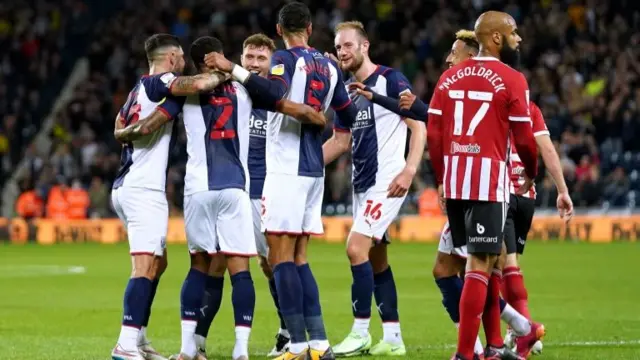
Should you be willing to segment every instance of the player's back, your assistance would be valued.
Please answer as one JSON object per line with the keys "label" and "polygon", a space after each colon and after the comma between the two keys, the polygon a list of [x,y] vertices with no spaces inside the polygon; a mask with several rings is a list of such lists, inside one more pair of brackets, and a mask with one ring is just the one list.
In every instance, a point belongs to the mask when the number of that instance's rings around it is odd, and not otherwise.
{"label": "player's back", "polygon": [[[269,113],[267,134],[266,159],[268,172],[303,176],[320,177],[324,175],[324,165],[322,153],[322,138],[323,128],[313,125],[301,124],[298,120],[280,113]],[[334,63],[318,51],[312,48],[295,47],[290,49],[277,51],[273,57],[283,60],[280,64],[273,66],[271,70],[271,77],[286,77],[289,84],[285,98],[294,102],[307,104],[319,110],[326,111],[331,104],[337,84],[342,87],[341,75]]]}
{"label": "player's back", "polygon": [[[166,175],[171,139],[175,122],[171,122],[163,125],[159,130],[137,140],[123,144],[119,171],[114,181],[113,188],[118,188],[122,186],[146,188],[154,190],[165,191]],[[173,77],[172,72],[146,76],[142,76],[130,92],[126,102],[120,110],[120,114],[126,126],[133,124],[139,120],[149,116],[165,99],[168,94],[168,88],[165,80]]]}
{"label": "player's back", "polygon": [[520,118],[512,115],[514,92],[527,92],[525,96],[528,100],[528,91],[521,84],[522,74],[494,58],[477,57],[463,62],[447,70],[442,76],[436,90],[440,99],[428,111],[433,112],[440,111],[442,116],[444,171],[443,187],[447,198],[455,199],[508,202],[509,196],[509,178],[507,167],[510,149],[510,128],[509,121],[526,121],[525,117]]}
{"label": "player's back", "polygon": [[189,96],[186,98],[183,110],[184,123],[187,136],[187,148],[188,158],[186,170],[184,195],[189,195],[199,192],[232,188],[247,190],[249,185],[247,165],[249,142],[249,121],[251,114],[252,104],[248,94],[243,86],[236,82],[228,82],[219,86],[212,93]]}

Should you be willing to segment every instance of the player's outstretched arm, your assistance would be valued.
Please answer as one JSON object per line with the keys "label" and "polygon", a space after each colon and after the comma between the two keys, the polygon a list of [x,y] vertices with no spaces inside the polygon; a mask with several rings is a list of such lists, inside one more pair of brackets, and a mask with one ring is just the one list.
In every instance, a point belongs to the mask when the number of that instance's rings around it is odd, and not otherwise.
{"label": "player's outstretched arm", "polygon": [[[261,97],[265,103],[269,104],[268,110],[275,110],[276,105],[285,95],[288,89],[288,82],[283,76],[285,73],[285,67],[283,63],[281,68],[277,65],[272,68],[270,76],[276,75],[276,78],[264,78],[256,74],[253,74],[241,66],[234,63],[225,58],[223,54],[214,52],[205,55],[204,61],[208,68],[230,73],[233,79],[243,84],[246,88],[253,98],[257,96]],[[274,59],[278,58],[280,54],[275,54]]]}
{"label": "player's outstretched arm", "polygon": [[[367,86],[358,82],[349,84],[350,89],[354,90],[359,94],[371,101],[401,116],[422,121],[426,121],[427,115],[427,109],[426,104],[423,109],[420,109],[418,104],[414,109],[413,105],[409,110],[401,108],[400,100],[385,96],[377,93]],[[415,102],[425,105],[419,100]],[[418,110],[418,112],[414,112],[414,110]]]}
{"label": "player's outstretched arm", "polygon": [[334,128],[334,132],[331,138],[323,144],[323,158],[325,166],[333,162],[344,153],[350,150],[351,146],[351,133],[348,129]]}
{"label": "player's outstretched arm", "polygon": [[127,142],[134,141],[140,138],[156,131],[163,125],[171,120],[171,118],[166,112],[156,109],[151,115],[135,123],[122,128],[123,122],[116,119],[116,124],[117,124],[121,124],[119,129],[117,125],[114,131],[115,139],[121,142]]}
{"label": "player's outstretched arm", "polygon": [[426,127],[424,122],[411,119],[404,119],[411,132],[409,147],[409,152],[406,161],[405,167],[400,174],[397,175],[388,188],[388,197],[401,197],[407,194],[420,163],[424,152],[426,141]]}
{"label": "player's outstretched arm", "polygon": [[310,106],[303,104],[296,103],[285,99],[280,101],[276,105],[276,110],[279,112],[293,117],[302,123],[320,126],[323,127],[326,125],[327,120],[324,113],[317,111]]}
{"label": "player's outstretched arm", "polygon": [[200,74],[192,76],[181,76],[177,77],[171,82],[169,90],[172,95],[179,96],[185,96],[212,91],[216,87],[221,84],[230,79],[230,75],[222,72],[215,71],[210,73]]}

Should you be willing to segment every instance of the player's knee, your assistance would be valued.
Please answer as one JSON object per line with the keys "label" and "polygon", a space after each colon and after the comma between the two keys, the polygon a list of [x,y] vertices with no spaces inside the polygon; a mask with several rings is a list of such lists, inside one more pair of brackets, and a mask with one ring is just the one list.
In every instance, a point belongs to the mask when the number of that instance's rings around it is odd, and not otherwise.
{"label": "player's knee", "polygon": [[268,280],[272,279],[273,277],[272,269],[269,263],[267,258],[262,256],[259,256],[259,264],[263,273]]}
{"label": "player's knee", "polygon": [[466,269],[468,271],[479,271],[488,273],[492,271],[497,262],[498,255],[494,254],[480,253],[474,253],[469,256]]}
{"label": "player's knee", "polygon": [[452,255],[438,252],[434,266],[432,272],[435,279],[440,279],[458,275],[462,271],[465,269],[457,267]]}
{"label": "player's knee", "polygon": [[210,268],[211,258],[207,253],[197,252],[199,253],[192,254],[190,259],[191,265],[190,267],[203,273],[208,273]]}
{"label": "player's knee", "polygon": [[513,254],[506,254],[505,256],[504,263],[504,267],[502,268],[513,267],[518,267],[518,258],[516,253],[511,253]]}
{"label": "player's knee", "polygon": [[228,256],[226,259],[227,266],[230,275],[234,275],[240,272],[249,271],[249,258],[244,256]]}
{"label": "player's knee", "polygon": [[293,262],[295,253],[295,240],[288,236],[282,235],[283,236],[273,235],[267,235],[267,238],[269,246],[269,263],[273,266],[285,262]]}
{"label": "player's knee", "polygon": [[348,239],[347,244],[346,252],[349,259],[352,265],[360,264],[369,260],[369,252],[371,248],[371,238],[367,237],[364,235],[355,232],[351,232]]}
{"label": "player's knee", "polygon": [[387,252],[387,243],[381,243],[372,247],[369,252],[369,259],[372,265],[373,270],[375,275],[384,272],[389,268]]}
{"label": "player's knee", "polygon": [[157,267],[155,256],[146,254],[144,255],[135,255],[133,258],[133,269],[132,276],[133,278],[140,277],[144,277],[152,280],[156,279]]}
{"label": "player's knee", "polygon": [[226,261],[226,257],[220,253],[216,253],[218,254],[213,255],[211,259],[211,263],[209,269],[209,275],[215,277],[223,277],[227,267]]}

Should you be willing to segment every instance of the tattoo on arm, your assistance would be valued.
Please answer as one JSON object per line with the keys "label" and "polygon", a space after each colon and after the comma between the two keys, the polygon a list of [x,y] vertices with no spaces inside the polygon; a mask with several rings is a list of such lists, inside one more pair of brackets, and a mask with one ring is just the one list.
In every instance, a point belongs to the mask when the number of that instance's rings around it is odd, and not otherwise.
{"label": "tattoo on arm", "polygon": [[202,92],[206,92],[210,91],[228,79],[228,75],[218,72],[214,72],[212,73],[200,74],[193,76],[181,76],[176,78],[171,85],[170,91],[174,95],[182,96],[189,95],[193,95]]}
{"label": "tattoo on arm", "polygon": [[124,142],[128,142],[136,140],[144,136],[152,133],[158,130],[159,128],[170,120],[165,113],[158,110],[155,110],[150,116],[141,120],[122,129],[116,129],[114,133],[117,140]]}

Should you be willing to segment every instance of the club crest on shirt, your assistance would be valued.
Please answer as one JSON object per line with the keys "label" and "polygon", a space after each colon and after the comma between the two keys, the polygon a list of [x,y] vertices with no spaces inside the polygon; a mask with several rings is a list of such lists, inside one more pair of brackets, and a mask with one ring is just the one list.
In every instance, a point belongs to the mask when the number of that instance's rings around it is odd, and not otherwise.
{"label": "club crest on shirt", "polygon": [[280,76],[284,74],[285,68],[284,64],[280,64],[273,66],[271,69],[271,74],[274,75]]}

